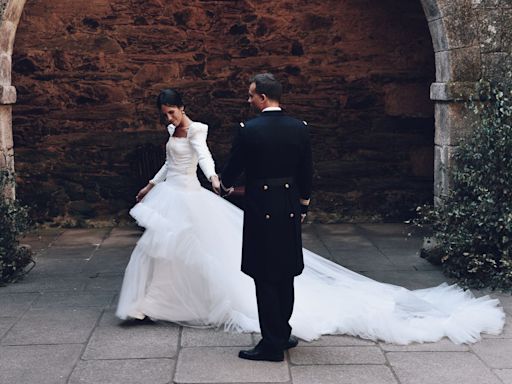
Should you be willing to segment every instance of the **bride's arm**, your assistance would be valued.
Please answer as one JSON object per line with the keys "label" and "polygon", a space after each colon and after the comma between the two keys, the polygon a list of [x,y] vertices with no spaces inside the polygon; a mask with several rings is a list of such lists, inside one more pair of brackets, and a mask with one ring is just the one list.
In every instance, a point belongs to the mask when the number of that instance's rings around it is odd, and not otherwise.
{"label": "bride's arm", "polygon": [[146,194],[157,184],[165,180],[167,171],[168,161],[166,160],[164,164],[153,178],[149,181],[147,185],[140,190],[136,196],[136,201],[139,202],[143,199]]}
{"label": "bride's arm", "polygon": [[215,164],[214,162],[206,141],[208,130],[208,126],[204,124],[200,123],[195,123],[191,135],[190,142],[198,157],[199,166],[206,177],[209,181],[213,182],[218,179],[215,170]]}

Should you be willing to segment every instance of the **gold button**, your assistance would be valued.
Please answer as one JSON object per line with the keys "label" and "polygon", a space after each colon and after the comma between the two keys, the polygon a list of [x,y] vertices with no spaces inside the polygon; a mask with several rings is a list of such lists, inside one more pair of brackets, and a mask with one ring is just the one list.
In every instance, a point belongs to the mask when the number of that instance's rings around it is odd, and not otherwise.
{"label": "gold button", "polygon": [[290,187],[288,183],[287,183],[283,186],[287,189]]}
{"label": "gold button", "polygon": [[263,185],[263,190],[268,190],[268,186],[267,185]]}
{"label": "gold button", "polygon": [[267,220],[270,219],[270,215],[268,214],[266,214],[265,217]]}
{"label": "gold button", "polygon": [[290,215],[290,218],[293,218],[294,217],[294,213],[290,213],[289,217]]}

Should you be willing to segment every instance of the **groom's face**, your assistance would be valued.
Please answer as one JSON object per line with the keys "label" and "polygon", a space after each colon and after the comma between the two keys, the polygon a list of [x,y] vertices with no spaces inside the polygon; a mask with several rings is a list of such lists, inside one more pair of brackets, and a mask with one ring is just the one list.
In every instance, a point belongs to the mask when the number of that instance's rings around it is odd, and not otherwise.
{"label": "groom's face", "polygon": [[256,111],[261,112],[264,108],[264,104],[266,97],[263,95],[256,92],[256,85],[253,81],[250,85],[248,93],[248,101],[250,104]]}

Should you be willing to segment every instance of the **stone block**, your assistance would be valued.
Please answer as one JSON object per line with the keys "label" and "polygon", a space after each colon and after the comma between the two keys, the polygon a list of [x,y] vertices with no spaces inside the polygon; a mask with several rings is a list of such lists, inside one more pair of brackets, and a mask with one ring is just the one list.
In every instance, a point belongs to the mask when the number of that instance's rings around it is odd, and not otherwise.
{"label": "stone block", "polygon": [[103,325],[106,323],[101,322],[92,335],[84,353],[83,359],[88,360],[121,359],[156,358],[172,358],[176,355],[178,347],[178,342],[179,328],[168,323],[123,323],[119,320],[116,320],[116,324]]}
{"label": "stone block", "polygon": [[16,92],[16,88],[13,86],[6,86],[0,85],[0,104],[6,105],[13,104],[16,102],[17,95]]}
{"label": "stone block", "polygon": [[172,377],[175,361],[168,359],[130,359],[128,360],[108,360],[86,361],[80,361],[74,370],[69,380],[68,384],[96,384],[100,383],[117,384],[138,384],[142,383],[161,384],[168,384]]}
{"label": "stone block", "polygon": [[482,67],[483,77],[487,80],[499,83],[504,83],[511,87],[511,80],[510,76],[512,65],[512,53],[508,52],[498,52],[494,53],[482,53]]}
{"label": "stone block", "polygon": [[397,377],[401,384],[456,384],[460,383],[469,384],[499,384],[500,382],[492,372],[473,354],[466,352],[388,352],[386,356]]}
{"label": "stone block", "polygon": [[4,105],[0,104],[0,149],[6,151],[8,155],[13,147],[12,124],[12,109],[10,105]]}
{"label": "stone block", "polygon": [[478,121],[478,116],[473,111],[469,110],[465,103],[457,103],[437,102],[435,106],[435,118],[436,122],[435,143],[438,146],[455,146],[461,144],[462,140],[470,135]]}
{"label": "stone block", "polygon": [[89,309],[85,308],[75,309],[59,309],[58,311],[51,309],[35,309],[27,311],[23,316],[7,334],[2,341],[3,345],[57,344],[66,343],[83,343],[87,341],[101,313],[100,309]]}
{"label": "stone block", "polygon": [[9,87],[10,85],[11,87],[11,76],[12,64],[12,60],[10,55],[5,53],[2,51],[0,51],[0,85]]}
{"label": "stone block", "polygon": [[305,347],[299,346],[290,350],[290,362],[296,365],[329,365],[352,364],[385,364],[386,360],[380,348],[373,346],[354,346],[332,347]]}
{"label": "stone block", "polygon": [[222,330],[190,328],[184,327],[182,332],[181,341],[181,345],[184,347],[193,347],[212,346],[219,347],[238,346],[247,347],[253,345],[252,337],[250,333],[242,333],[226,332]]}
{"label": "stone block", "polygon": [[282,362],[266,362],[245,360],[238,357],[239,348],[225,347],[202,347],[200,348],[183,348],[179,355],[174,380],[176,384],[223,383],[251,383],[288,382],[290,378],[288,365],[286,361]]}
{"label": "stone block", "polygon": [[79,358],[82,349],[82,345],[70,344],[72,345],[50,345],[28,346],[4,346],[0,347],[0,362],[1,382],[6,384],[17,383],[30,384],[34,383],[41,384],[65,384],[75,365]]}
{"label": "stone block", "polygon": [[512,343],[510,339],[485,339],[471,346],[472,350],[490,367],[504,369],[502,368],[512,369]]}
{"label": "stone block", "polygon": [[[12,54],[13,49],[13,45],[16,34],[16,24],[4,19],[0,25],[0,52],[10,57]],[[0,83],[6,84],[10,84],[10,73],[9,75],[9,81],[7,82],[0,81]]]}
{"label": "stone block", "polygon": [[398,383],[389,367],[381,365],[354,365],[332,366],[325,366],[319,365],[317,366],[297,366],[291,368],[292,380],[293,384],[382,384],[398,384]]}
{"label": "stone block", "polygon": [[454,159],[454,154],[458,147],[445,145],[442,146],[435,144],[434,171],[435,169],[434,178],[434,192],[435,196],[447,196],[453,185],[452,174],[454,167],[455,160]]}
{"label": "stone block", "polygon": [[436,70],[436,82],[475,82],[479,80],[481,76],[480,50],[478,46],[466,47],[435,52]]}
{"label": "stone block", "polygon": [[478,9],[479,27],[480,48],[483,53],[504,51],[503,42],[504,29],[510,29],[510,24],[506,25],[503,22],[503,9],[495,8],[488,8],[485,7]]}

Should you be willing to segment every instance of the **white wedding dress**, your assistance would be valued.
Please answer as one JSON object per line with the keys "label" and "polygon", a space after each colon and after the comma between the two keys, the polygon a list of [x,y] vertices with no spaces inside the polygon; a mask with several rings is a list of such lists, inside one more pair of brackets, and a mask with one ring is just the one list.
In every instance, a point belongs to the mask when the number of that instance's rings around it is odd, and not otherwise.
{"label": "white wedding dress", "polygon": [[[146,230],[136,245],[126,270],[116,314],[120,319],[149,317],[194,326],[221,326],[228,330],[247,332],[259,332],[257,310],[253,280],[240,271],[242,238],[243,212],[235,206],[200,186],[196,173],[198,162],[207,178],[216,173],[214,164],[206,144],[207,125],[194,122],[189,129],[187,138],[173,138],[173,125],[168,127],[171,136],[166,147],[167,161],[152,181],[157,185],[129,212]],[[445,284],[433,288],[410,291],[402,287],[377,282],[347,269],[304,249],[305,271],[295,279],[295,306],[290,322],[293,334],[307,341],[315,339],[324,334],[345,334],[400,344],[415,342],[435,342],[446,336],[455,343],[470,343],[480,340],[480,333],[499,334],[503,328],[505,315],[497,300],[486,297],[476,298],[468,291]]]}

